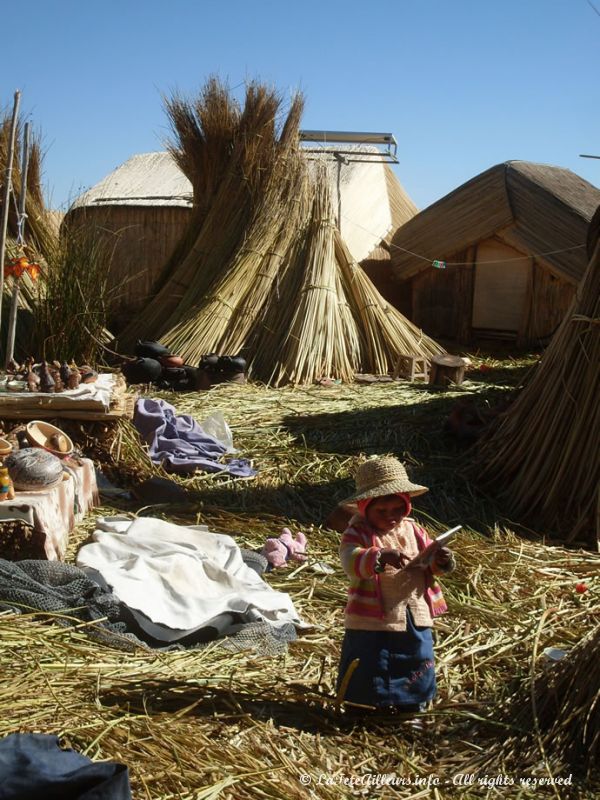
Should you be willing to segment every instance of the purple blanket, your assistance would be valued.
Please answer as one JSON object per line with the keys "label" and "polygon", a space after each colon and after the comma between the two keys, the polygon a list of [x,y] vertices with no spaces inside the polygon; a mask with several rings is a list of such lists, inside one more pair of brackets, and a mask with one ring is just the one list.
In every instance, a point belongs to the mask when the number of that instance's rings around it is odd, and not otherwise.
{"label": "purple blanket", "polygon": [[149,447],[149,453],[153,462],[162,464],[167,471],[182,473],[192,473],[198,469],[209,472],[227,472],[235,476],[248,477],[256,474],[256,470],[252,469],[248,460],[242,459],[233,459],[223,464],[220,460],[226,451],[226,447],[213,437],[205,433],[197,422],[189,415],[176,415],[174,407],[160,399],[140,398],[135,406],[134,425]]}

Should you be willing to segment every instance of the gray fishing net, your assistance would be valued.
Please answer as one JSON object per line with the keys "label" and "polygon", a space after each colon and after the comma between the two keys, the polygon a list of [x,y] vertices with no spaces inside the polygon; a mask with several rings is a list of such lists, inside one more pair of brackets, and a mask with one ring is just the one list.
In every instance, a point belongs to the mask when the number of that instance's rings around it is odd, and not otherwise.
{"label": "gray fishing net", "polygon": [[202,629],[177,643],[166,646],[147,640],[130,611],[114,594],[94,581],[80,569],[68,564],[38,560],[27,560],[15,562],[0,559],[0,608],[26,613],[37,611],[52,615],[54,621],[64,626],[77,625],[83,622],[92,623],[86,627],[87,634],[96,641],[122,650],[131,651],[140,648],[167,651],[204,648],[210,645],[236,652],[251,650],[260,655],[278,655],[285,651],[288,642],[297,638],[294,624],[287,624],[276,628],[263,621],[243,623],[231,634],[215,640],[209,629]]}

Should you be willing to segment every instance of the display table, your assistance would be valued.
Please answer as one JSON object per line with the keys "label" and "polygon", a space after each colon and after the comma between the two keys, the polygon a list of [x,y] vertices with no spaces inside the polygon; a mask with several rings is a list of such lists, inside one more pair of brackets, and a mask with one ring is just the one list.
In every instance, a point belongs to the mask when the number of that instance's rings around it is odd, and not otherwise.
{"label": "display table", "polygon": [[102,373],[94,384],[82,384],[76,389],[55,393],[0,391],[0,418],[13,419],[40,419],[63,418],[93,421],[106,421],[120,417],[132,417],[136,395],[127,391],[127,387],[123,376],[119,374]]}
{"label": "display table", "polygon": [[37,491],[17,491],[13,500],[0,502],[0,534],[4,523],[17,520],[31,527],[37,535],[43,537],[43,549],[47,560],[63,560],[67,549],[69,533],[85,514],[97,504],[98,496],[94,466],[90,459],[79,458],[63,460],[64,473],[62,481],[49,489]]}

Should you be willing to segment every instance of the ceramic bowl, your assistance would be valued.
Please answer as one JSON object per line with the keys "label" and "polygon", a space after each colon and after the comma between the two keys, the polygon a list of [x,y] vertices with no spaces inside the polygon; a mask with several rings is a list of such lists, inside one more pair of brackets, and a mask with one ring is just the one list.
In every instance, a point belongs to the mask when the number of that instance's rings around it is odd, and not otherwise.
{"label": "ceramic bowl", "polygon": [[28,440],[32,446],[42,448],[47,451],[60,458],[66,457],[72,454],[74,448],[72,440],[59,428],[51,424],[44,421],[36,420],[28,423],[26,427],[26,435]]}

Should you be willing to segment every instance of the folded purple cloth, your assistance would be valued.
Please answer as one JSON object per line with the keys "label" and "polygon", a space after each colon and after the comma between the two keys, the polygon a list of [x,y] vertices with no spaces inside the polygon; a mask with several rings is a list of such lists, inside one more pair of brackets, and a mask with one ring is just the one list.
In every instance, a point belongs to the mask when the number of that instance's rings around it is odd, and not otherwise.
{"label": "folded purple cloth", "polygon": [[169,471],[181,473],[192,473],[198,469],[209,472],[227,472],[235,476],[248,477],[257,474],[246,459],[233,459],[223,463],[219,460],[226,452],[226,447],[213,437],[204,432],[199,424],[189,415],[176,415],[174,407],[160,399],[140,398],[135,405],[134,425],[149,447],[149,454],[153,462],[162,464]]}

